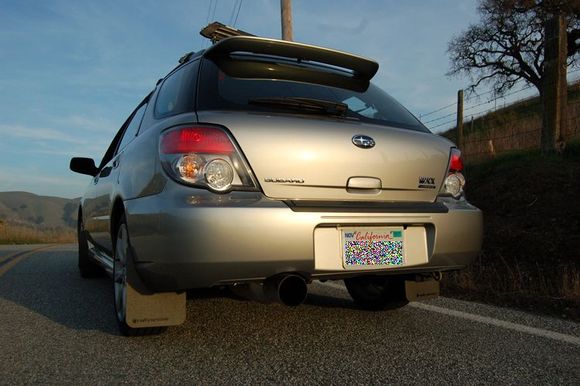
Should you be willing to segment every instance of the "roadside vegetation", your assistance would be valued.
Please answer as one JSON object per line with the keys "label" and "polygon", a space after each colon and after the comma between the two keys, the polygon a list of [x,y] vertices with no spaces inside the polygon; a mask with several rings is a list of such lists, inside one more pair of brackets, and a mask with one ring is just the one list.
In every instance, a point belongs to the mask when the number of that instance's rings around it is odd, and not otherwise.
{"label": "roadside vegetation", "polygon": [[563,155],[541,155],[539,151],[522,151],[510,153],[482,163],[467,165],[466,171],[468,184],[466,191],[468,199],[484,212],[484,241],[482,254],[473,265],[464,271],[446,275],[442,284],[444,295],[493,303],[580,320],[580,141],[569,143]]}
{"label": "roadside vegetation", "polygon": [[76,230],[72,228],[39,228],[27,225],[15,224],[3,221],[0,221],[0,244],[28,244],[51,243],[71,243],[76,242]]}

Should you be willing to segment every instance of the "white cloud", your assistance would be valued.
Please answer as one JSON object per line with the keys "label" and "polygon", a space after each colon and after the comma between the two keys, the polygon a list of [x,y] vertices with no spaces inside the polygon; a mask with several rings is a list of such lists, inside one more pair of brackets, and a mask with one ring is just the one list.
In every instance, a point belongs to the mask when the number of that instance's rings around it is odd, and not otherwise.
{"label": "white cloud", "polygon": [[84,144],[88,141],[73,137],[68,134],[51,128],[35,127],[30,127],[19,125],[12,125],[0,124],[0,133],[3,137],[8,136],[12,137],[29,139],[39,141],[57,141],[75,144]]}
{"label": "white cloud", "polygon": [[60,126],[64,126],[72,128],[77,132],[83,132],[88,131],[102,133],[106,133],[106,134],[115,132],[121,125],[121,123],[115,124],[105,119],[97,117],[89,117],[78,115],[73,115],[69,116],[55,119],[55,123],[59,124]]}

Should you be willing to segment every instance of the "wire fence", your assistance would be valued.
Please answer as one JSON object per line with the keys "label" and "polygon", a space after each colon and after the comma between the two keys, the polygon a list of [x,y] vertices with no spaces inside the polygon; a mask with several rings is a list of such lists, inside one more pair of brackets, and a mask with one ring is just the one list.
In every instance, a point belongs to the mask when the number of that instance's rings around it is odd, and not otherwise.
{"label": "wire fence", "polygon": [[[540,147],[542,127],[542,106],[537,93],[532,85],[525,85],[520,88],[500,96],[495,96],[492,91],[477,95],[473,95],[465,99],[463,105],[463,136],[462,153],[468,162],[488,159],[500,154],[516,150],[536,149]],[[566,141],[580,137],[580,67],[568,72],[568,76],[570,80],[568,84],[567,127],[562,136]],[[437,132],[457,143],[456,133],[457,113],[458,102],[441,107],[421,115],[422,122],[432,131]],[[531,90],[522,98],[515,100],[514,95],[519,95],[527,90]],[[481,96],[492,94],[491,98],[481,101]]]}
{"label": "wire fence", "polygon": [[[524,84],[523,86],[507,93],[499,95],[495,94],[495,90],[491,90],[481,93],[473,93],[464,99],[464,114],[469,111],[467,118],[476,118],[492,110],[495,110],[520,101],[537,97],[537,92],[534,92],[535,86],[528,84]],[[457,101],[440,107],[426,113],[419,114],[420,120],[431,130],[445,126],[450,127],[450,124],[454,123],[456,119],[447,119],[444,123],[442,120],[456,115]],[[580,67],[576,67],[568,71],[567,75],[569,79],[568,83],[572,84],[580,81]],[[531,95],[525,98],[521,98],[517,101],[511,97],[526,91],[530,91]],[[525,82],[522,78],[516,85]],[[430,117],[427,121],[424,119]],[[481,101],[482,97],[485,100]]]}
{"label": "wire fence", "polygon": [[[538,149],[540,145],[542,126],[542,114],[539,100],[527,100],[509,108],[487,113],[477,119],[464,124],[464,137],[462,152],[467,162],[475,162],[489,159],[501,154],[517,150],[525,150]],[[580,97],[569,101],[567,107],[567,131],[561,135],[567,140],[580,138]],[[447,132],[445,136],[455,141],[456,132],[452,130]],[[580,90],[580,84],[576,87]]]}

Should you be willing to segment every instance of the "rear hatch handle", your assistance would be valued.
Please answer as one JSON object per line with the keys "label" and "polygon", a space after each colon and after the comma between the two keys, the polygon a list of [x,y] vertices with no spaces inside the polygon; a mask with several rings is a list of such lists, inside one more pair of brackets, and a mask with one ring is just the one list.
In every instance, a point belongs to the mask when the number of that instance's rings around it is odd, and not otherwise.
{"label": "rear hatch handle", "polygon": [[350,177],[347,182],[346,188],[349,193],[362,194],[376,194],[381,192],[382,186],[382,182],[379,178],[373,177]]}

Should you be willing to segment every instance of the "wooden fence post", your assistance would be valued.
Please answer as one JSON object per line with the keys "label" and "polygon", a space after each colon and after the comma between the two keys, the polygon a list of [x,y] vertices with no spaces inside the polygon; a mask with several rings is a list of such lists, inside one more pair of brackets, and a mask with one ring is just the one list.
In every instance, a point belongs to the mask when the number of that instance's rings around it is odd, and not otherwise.
{"label": "wooden fence post", "polygon": [[456,126],[457,134],[457,144],[462,151],[464,147],[463,122],[463,111],[464,91],[462,90],[458,90],[457,101],[457,122]]}

